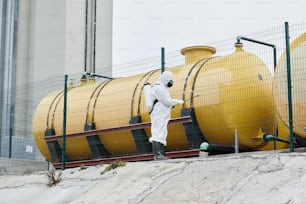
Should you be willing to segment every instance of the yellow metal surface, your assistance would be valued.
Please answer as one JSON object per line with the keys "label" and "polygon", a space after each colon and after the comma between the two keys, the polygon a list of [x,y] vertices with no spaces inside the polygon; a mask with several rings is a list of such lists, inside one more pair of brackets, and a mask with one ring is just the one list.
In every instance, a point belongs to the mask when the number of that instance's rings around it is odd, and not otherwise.
{"label": "yellow metal surface", "polygon": [[[172,118],[180,117],[182,108],[194,108],[200,128],[209,143],[213,143],[230,145],[234,144],[234,132],[237,127],[239,132],[240,146],[256,149],[266,145],[262,139],[262,134],[273,134],[277,124],[272,96],[272,77],[268,69],[260,59],[253,54],[246,52],[238,45],[234,53],[223,57],[212,57],[216,50],[210,47],[202,46],[181,49],[186,59],[186,64],[168,69],[174,76],[174,87],[169,90],[172,97],[185,100],[185,104],[176,106],[171,113]],[[97,129],[103,129],[128,125],[131,117],[141,116],[143,122],[149,122],[150,118],[144,104],[143,85],[146,82],[154,83],[160,75],[160,70],[155,70],[150,72],[104,82],[83,84],[83,86],[73,88],[68,91],[67,128],[67,133],[83,132],[85,123],[94,123]],[[53,107],[52,102],[57,95],[52,93],[45,97],[38,106],[34,117],[33,126],[34,137],[38,147],[45,157],[50,160],[50,154],[44,138],[45,128],[54,128],[56,134],[62,134],[63,107],[63,97],[57,97],[58,105]],[[125,155],[137,153],[134,139],[131,131],[126,131],[98,135],[109,153],[116,155]],[[188,149],[188,143],[183,124],[168,125],[167,151]],[[67,139],[67,156],[72,159],[84,159],[91,158],[91,153],[86,138]],[[52,122],[48,122],[50,127],[46,127],[47,115],[52,115]],[[148,137],[152,136],[148,127],[145,131]]]}
{"label": "yellow metal surface", "polygon": [[[98,87],[99,83],[95,84],[89,84],[85,85],[69,90],[67,96],[67,125],[66,132],[67,134],[71,133],[82,132],[84,131],[84,126],[86,123],[87,113],[88,107],[88,103],[90,100],[94,90]],[[85,159],[91,158],[91,154],[86,138],[70,138],[72,139],[67,139],[66,146],[67,155],[72,158]],[[55,133],[59,135],[62,134],[63,128],[62,130],[63,124],[63,98],[62,96],[60,104],[54,112],[54,125]]]}
{"label": "yellow metal surface", "polygon": [[[124,125],[128,125],[131,117],[131,110],[133,94],[134,89],[142,75],[137,75],[128,78],[128,83],[126,82],[127,78],[120,78],[112,81],[104,87],[97,99],[97,101],[94,113],[94,120],[96,124],[96,129],[103,129],[113,127],[119,127]],[[120,154],[129,154],[136,153],[136,149],[135,145],[131,131],[124,132],[101,135],[100,134],[100,138],[105,146],[111,153]]]}
{"label": "yellow metal surface", "polygon": [[258,135],[261,129],[264,133],[273,134],[276,127],[276,120],[273,106],[271,86],[272,78],[271,74],[266,66],[259,58],[252,54],[244,51],[239,45],[234,53],[224,57],[212,59],[205,64],[205,68],[201,70],[201,74],[197,80],[195,88],[194,95],[200,95],[194,101],[194,107],[196,107],[196,115],[201,128],[206,137],[211,143],[224,144],[234,144],[234,135],[235,129],[238,129],[239,135],[239,144],[244,147],[255,148],[265,145],[262,142],[262,135]]}
{"label": "yellow metal surface", "polygon": [[50,93],[49,95],[42,99],[42,100],[39,104],[34,115],[33,121],[33,125],[32,129],[35,141],[37,146],[42,154],[47,160],[51,161],[51,156],[46,143],[44,139],[45,134],[44,133],[46,129],[51,129],[52,127],[52,113],[56,107],[56,105],[59,99],[62,95],[62,91],[58,91],[56,92]]}
{"label": "yellow metal surface", "polygon": [[[291,73],[292,95],[293,121],[294,133],[305,138],[306,134],[304,128],[306,125],[306,75],[305,71],[306,59],[306,32],[298,37],[290,44],[291,66]],[[287,76],[286,54],[284,50],[281,56],[277,66],[273,83],[274,98],[276,105],[277,111],[284,122],[289,127],[288,106],[288,99]]]}

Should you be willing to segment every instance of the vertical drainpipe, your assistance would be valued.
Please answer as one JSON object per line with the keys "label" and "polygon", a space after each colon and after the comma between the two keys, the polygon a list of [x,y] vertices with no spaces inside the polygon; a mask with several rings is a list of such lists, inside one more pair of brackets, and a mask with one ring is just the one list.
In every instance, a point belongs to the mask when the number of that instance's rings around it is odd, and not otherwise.
{"label": "vertical drainpipe", "polygon": [[17,29],[18,23],[17,25],[18,17],[18,8],[19,0],[14,0],[10,1],[10,19],[8,31],[9,36],[7,36],[6,40],[8,40],[7,53],[7,82],[6,80],[7,84],[6,86],[7,90],[6,119],[7,123],[6,127],[7,131],[6,130],[6,135],[9,135],[9,157],[11,157],[12,143],[12,137],[14,133],[14,118],[15,120],[14,113],[15,96],[16,84],[16,57],[17,49],[16,51],[17,39]]}
{"label": "vertical drainpipe", "polygon": [[88,0],[86,0],[85,11],[85,42],[84,57],[84,72],[88,71],[87,70],[87,40],[88,24]]}
{"label": "vertical drainpipe", "polygon": [[0,0],[0,15],[1,13],[0,20],[0,64],[0,155],[1,157],[1,152],[2,134],[2,130],[3,110],[3,98],[4,84],[4,69],[5,59],[4,61],[5,53],[5,42],[6,34],[5,36],[6,26],[6,15],[7,1],[3,0]]}
{"label": "vertical drainpipe", "polygon": [[96,59],[96,2],[97,4],[96,0],[94,0],[94,6],[93,4],[94,8],[93,10],[94,14],[93,13],[94,17],[94,26],[93,41],[93,73],[97,72],[95,70],[96,65],[95,67]]}

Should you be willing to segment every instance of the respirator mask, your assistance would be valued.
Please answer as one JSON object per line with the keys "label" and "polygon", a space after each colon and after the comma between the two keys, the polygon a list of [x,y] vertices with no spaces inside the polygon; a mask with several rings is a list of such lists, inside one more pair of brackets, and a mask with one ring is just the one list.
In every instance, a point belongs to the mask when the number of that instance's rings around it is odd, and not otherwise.
{"label": "respirator mask", "polygon": [[170,80],[167,85],[168,88],[169,86],[169,88],[173,86],[173,80]]}

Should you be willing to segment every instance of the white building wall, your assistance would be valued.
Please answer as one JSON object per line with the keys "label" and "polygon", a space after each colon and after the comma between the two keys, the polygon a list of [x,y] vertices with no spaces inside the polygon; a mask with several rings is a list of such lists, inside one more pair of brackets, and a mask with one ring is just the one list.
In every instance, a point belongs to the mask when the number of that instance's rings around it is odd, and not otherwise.
{"label": "white building wall", "polygon": [[111,0],[106,0],[102,1],[97,1],[97,22],[96,33],[97,31],[96,38],[96,72],[100,73],[107,76],[112,76],[112,59],[112,45],[112,26],[113,20],[112,22],[113,16],[113,1]]}
{"label": "white building wall", "polygon": [[67,11],[65,1],[61,0],[36,0],[32,1],[35,5],[32,11],[34,14],[30,22],[35,24],[32,27],[31,34],[34,37],[31,42],[33,45],[33,50],[31,50],[33,57],[33,71],[34,81],[38,81],[47,79],[51,77],[63,75],[65,74],[65,42],[66,22],[65,20]]}
{"label": "white building wall", "polygon": [[[88,0],[86,5],[86,0],[66,0],[66,24],[65,59],[65,69],[67,74],[73,74],[85,71],[94,72],[108,76],[112,76],[112,16],[113,4],[112,0]],[[86,8],[88,8],[87,17],[87,28],[86,25]],[[87,36],[87,45],[85,48],[85,40]],[[96,15],[93,14],[96,10]],[[85,58],[86,60],[86,68],[85,65]],[[86,47],[87,52],[84,51]]]}
{"label": "white building wall", "polygon": [[[85,25],[86,1],[92,6],[96,1],[96,42],[95,46],[96,60],[96,71],[107,76],[111,76],[112,54],[112,0],[19,0],[18,3],[18,14],[17,45],[16,70],[15,74],[16,80],[14,125],[15,128],[13,136],[32,138],[32,119],[36,106],[41,99],[50,92],[56,90],[63,88],[63,84],[64,74],[79,76],[84,71],[85,55]],[[88,39],[88,46],[92,48],[87,51],[88,55],[88,64],[92,64],[91,60],[94,51],[94,47],[91,40],[94,33],[87,31]],[[88,23],[93,27],[93,19],[90,17]],[[7,111],[3,109],[2,114]],[[2,138],[8,135],[1,135]]]}
{"label": "white building wall", "polygon": [[66,23],[65,40],[66,38],[65,45],[65,72],[70,75],[72,74],[81,73],[84,69],[84,64],[85,34],[85,25],[86,1],[82,0],[66,0]]}

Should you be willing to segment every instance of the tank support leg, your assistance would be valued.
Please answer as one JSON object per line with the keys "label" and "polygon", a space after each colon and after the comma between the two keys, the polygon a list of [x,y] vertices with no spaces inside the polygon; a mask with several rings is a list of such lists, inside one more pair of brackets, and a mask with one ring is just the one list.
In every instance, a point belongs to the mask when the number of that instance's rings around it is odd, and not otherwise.
{"label": "tank support leg", "polygon": [[[92,154],[92,158],[95,159],[102,158],[110,156],[110,154],[104,146],[100,139],[98,135],[92,135],[94,136],[90,136],[86,137],[88,144],[90,148]],[[94,123],[87,123],[89,124],[85,124],[84,129],[85,131],[92,130],[96,129]]]}
{"label": "tank support leg", "polygon": [[189,148],[190,149],[195,149],[199,148],[200,144],[203,142],[207,141],[205,137],[202,133],[197,122],[194,110],[193,108],[183,108],[181,112],[181,116],[191,116],[192,120],[192,122],[188,123],[183,123],[184,127],[188,142]]}
{"label": "tank support leg", "polygon": [[[139,129],[135,130],[131,130],[133,135],[137,151],[138,154],[144,154],[151,153],[152,151],[152,147],[149,141],[145,131],[144,129]],[[130,118],[129,124],[133,124],[142,123],[142,121],[141,116],[134,116]]]}

